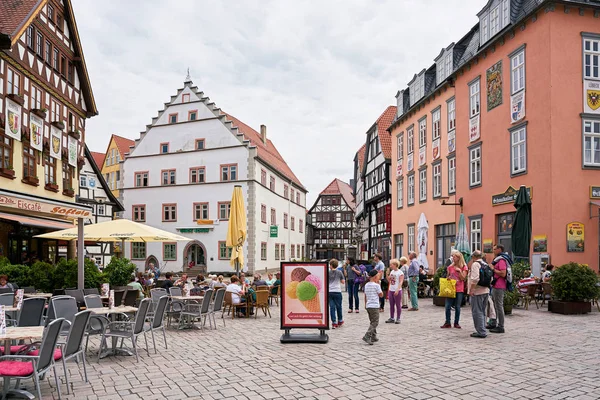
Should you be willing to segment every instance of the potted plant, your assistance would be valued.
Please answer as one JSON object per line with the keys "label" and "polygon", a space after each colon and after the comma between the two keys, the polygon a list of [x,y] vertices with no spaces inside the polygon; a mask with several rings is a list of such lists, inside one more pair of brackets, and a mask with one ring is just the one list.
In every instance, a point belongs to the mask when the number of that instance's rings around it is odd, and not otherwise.
{"label": "potted plant", "polygon": [[433,292],[434,290],[433,304],[437,306],[445,306],[445,298],[437,295],[439,292],[439,279],[446,277],[447,270],[447,266],[441,266],[436,269],[433,280]]}
{"label": "potted plant", "polygon": [[69,185],[65,185],[65,186],[63,189],[63,190],[62,194],[69,197],[73,197],[74,196],[74,192],[73,188]]}
{"label": "potted plant", "polygon": [[34,108],[30,110],[30,112],[42,119],[45,119],[47,114],[47,110],[46,108],[42,108],[38,109],[36,108]]}
{"label": "potted plant", "polygon": [[504,296],[504,313],[508,315],[512,314],[512,310],[514,306],[516,306],[519,301],[519,292],[517,288],[516,289],[516,284],[513,284],[513,290],[511,291],[505,291]]}
{"label": "potted plant", "polygon": [[53,180],[50,181],[50,182],[45,185],[45,189],[56,193],[57,191],[58,193],[58,187],[57,183]]}
{"label": "potted plant", "polygon": [[563,265],[553,271],[550,282],[552,286],[553,294],[554,299],[548,300],[548,311],[556,313],[568,315],[577,314],[585,314],[591,311],[591,300],[597,298],[599,294],[600,287],[597,286],[598,281],[598,277],[595,272],[586,265],[571,262]]}
{"label": "potted plant", "polygon": [[105,267],[103,272],[106,280],[107,280],[111,287],[118,286],[126,286],[129,282],[136,269],[136,266],[129,259],[113,256],[110,262]]}
{"label": "potted plant", "polygon": [[5,168],[0,168],[0,176],[2,176],[6,178],[14,179],[15,177],[15,172],[12,166],[13,165],[9,165]]}
{"label": "potted plant", "polygon": [[39,180],[37,176],[33,176],[29,175],[30,176],[25,176],[22,180],[22,182],[30,185],[37,186],[39,185]]}
{"label": "potted plant", "polygon": [[62,131],[65,127],[64,123],[60,121],[52,121],[51,124]]}

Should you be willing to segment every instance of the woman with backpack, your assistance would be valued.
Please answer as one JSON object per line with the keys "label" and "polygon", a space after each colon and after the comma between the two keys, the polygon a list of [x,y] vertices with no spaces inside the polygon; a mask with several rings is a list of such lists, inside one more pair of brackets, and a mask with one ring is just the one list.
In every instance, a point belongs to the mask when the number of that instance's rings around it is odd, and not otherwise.
{"label": "woman with backpack", "polygon": [[441,327],[442,329],[451,328],[451,310],[453,306],[455,309],[454,328],[461,329],[459,322],[460,318],[461,306],[465,290],[465,281],[467,278],[468,269],[462,253],[458,251],[453,251],[452,256],[453,262],[447,269],[447,278],[452,279],[456,281],[456,294],[455,298],[446,298],[445,303],[445,322]]}

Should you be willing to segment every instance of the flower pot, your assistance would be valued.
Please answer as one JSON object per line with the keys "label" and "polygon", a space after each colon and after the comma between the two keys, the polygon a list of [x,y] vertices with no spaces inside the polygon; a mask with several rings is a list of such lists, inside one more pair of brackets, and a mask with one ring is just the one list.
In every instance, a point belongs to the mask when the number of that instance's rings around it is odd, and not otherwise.
{"label": "flower pot", "polygon": [[15,173],[14,169],[6,168],[0,168],[0,176],[11,179],[14,179]]}
{"label": "flower pot", "polygon": [[591,312],[591,302],[582,301],[580,302],[567,302],[552,300],[548,300],[548,311],[565,315],[569,315],[586,314]]}
{"label": "flower pot", "polygon": [[505,304],[504,307],[504,314],[507,315],[512,315],[513,305],[509,305]]}
{"label": "flower pot", "polygon": [[54,121],[50,123],[55,127],[61,130],[61,131],[64,130],[65,126],[63,122],[58,121]]}
{"label": "flower pot", "polygon": [[59,189],[57,184],[54,184],[50,183],[45,185],[45,189],[51,191],[55,193],[57,193]]}
{"label": "flower pot", "polygon": [[24,102],[24,98],[21,96],[14,94],[10,94],[6,96],[13,101],[21,106],[23,106]]}
{"label": "flower pot", "polygon": [[80,139],[80,132],[78,131],[70,131],[69,130],[68,135],[73,137],[78,140]]}
{"label": "flower pot", "polygon": [[433,303],[435,306],[439,306],[443,307],[445,306],[445,302],[446,298],[437,296],[434,296],[433,299]]}
{"label": "flower pot", "polygon": [[45,111],[42,109],[32,109],[29,111],[38,117],[45,120],[45,119],[47,115],[46,111]]}
{"label": "flower pot", "polygon": [[37,177],[27,176],[22,179],[22,182],[33,186],[38,186],[39,184],[39,180]]}

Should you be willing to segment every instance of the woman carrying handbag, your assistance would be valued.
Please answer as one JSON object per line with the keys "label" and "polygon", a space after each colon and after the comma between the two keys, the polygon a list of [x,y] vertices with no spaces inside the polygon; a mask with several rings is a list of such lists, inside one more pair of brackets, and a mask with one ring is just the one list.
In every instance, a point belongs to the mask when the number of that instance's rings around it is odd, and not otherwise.
{"label": "woman carrying handbag", "polygon": [[467,277],[468,268],[464,259],[464,256],[458,251],[452,251],[452,264],[447,269],[447,279],[456,281],[456,296],[453,298],[446,298],[445,303],[445,323],[440,327],[443,329],[451,328],[451,311],[454,306],[455,310],[454,328],[461,329],[459,322],[460,318],[461,306],[464,295],[465,287],[465,281]]}

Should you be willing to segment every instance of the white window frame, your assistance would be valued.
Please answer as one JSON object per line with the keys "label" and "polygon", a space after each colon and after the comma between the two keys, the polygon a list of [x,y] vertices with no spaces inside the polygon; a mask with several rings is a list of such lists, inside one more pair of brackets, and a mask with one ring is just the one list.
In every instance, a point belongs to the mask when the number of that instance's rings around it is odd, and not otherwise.
{"label": "white window frame", "polygon": [[509,8],[510,0],[502,0],[502,27],[506,27],[510,22],[510,10]]}
{"label": "white window frame", "polygon": [[482,17],[480,22],[481,34],[481,44],[483,44],[487,42],[489,37],[488,24],[489,26],[489,14],[486,14],[486,15]]}
{"label": "white window frame", "polygon": [[426,116],[420,120],[419,121],[419,148],[424,147],[427,145],[427,120]]}
{"label": "white window frame", "polygon": [[452,194],[456,192],[456,157],[452,157],[448,159],[448,194]]}
{"label": "white window frame", "polygon": [[512,55],[511,56],[511,95],[521,91],[525,89],[525,49],[522,49]]}
{"label": "white window frame", "polygon": [[[583,119],[583,165],[586,167],[600,167],[600,120],[596,119]],[[599,149],[595,155],[592,149],[594,149],[594,146]]]}
{"label": "white window frame", "polygon": [[481,145],[479,145],[470,149],[469,150],[469,186],[472,187],[478,186],[482,184],[481,165]]}
{"label": "white window frame", "polygon": [[450,50],[446,55],[444,60],[445,72],[445,78],[446,78],[452,74],[453,70],[453,50]]}
{"label": "white window frame", "polygon": [[511,176],[523,174],[527,172],[527,137],[526,126],[522,126],[510,131],[511,139]]}
{"label": "white window frame", "polygon": [[408,232],[407,236],[408,240],[407,244],[408,250],[409,253],[415,251],[415,245],[416,241],[415,234],[415,226],[413,223],[412,225],[408,225]]}
{"label": "white window frame", "polygon": [[588,36],[583,36],[583,74],[585,79],[589,79],[600,80],[600,37],[596,36],[592,37]]}
{"label": "white window frame", "polygon": [[438,108],[432,112],[432,128],[433,140],[439,139],[441,136],[441,108]]}
{"label": "white window frame", "polygon": [[404,195],[403,184],[404,178],[401,178],[397,180],[397,209],[399,209],[403,208],[403,200]]}
{"label": "white window frame", "polygon": [[469,99],[470,109],[470,116],[471,118],[475,116],[479,115],[481,102],[480,101],[480,78],[475,79],[477,80],[472,81],[469,85],[469,91],[470,95]]}
{"label": "white window frame", "polygon": [[448,101],[447,106],[448,128],[448,132],[455,130],[456,126],[456,107],[455,98],[452,98],[452,99]]}
{"label": "white window frame", "polygon": [[414,124],[407,129],[407,154],[410,154],[414,152]]}
{"label": "white window frame", "polygon": [[437,164],[433,165],[433,198],[441,197],[442,191],[442,169],[441,162],[437,163]]}
{"label": "white window frame", "polygon": [[427,169],[423,169],[419,171],[419,202],[423,202],[427,200]]}
{"label": "white window frame", "polygon": [[481,218],[474,218],[470,220],[470,238],[469,243],[472,251],[481,250],[482,240],[482,222]]}
{"label": "white window frame", "polygon": [[499,32],[501,28],[500,19],[500,5],[498,5],[492,9],[489,14],[489,24],[490,34],[489,36],[490,38],[494,36]]}
{"label": "white window frame", "polygon": [[79,186],[87,188],[88,187],[87,182],[87,175],[85,175],[81,174],[80,177]]}
{"label": "white window frame", "polygon": [[403,158],[403,152],[404,154],[403,148],[404,150],[404,145],[403,141],[404,133],[400,133],[397,137],[397,159],[399,164]]}
{"label": "white window frame", "polygon": [[419,75],[415,77],[414,81],[409,85],[409,90],[410,106],[414,105],[417,102],[424,96],[424,82],[425,74],[424,72]]}
{"label": "white window frame", "polygon": [[97,215],[100,216],[104,216],[105,214],[105,205],[103,204],[98,204],[97,209]]}
{"label": "white window frame", "polygon": [[415,176],[415,174],[408,175],[408,181],[407,185],[408,197],[407,204],[409,205],[413,205],[415,201]]}

